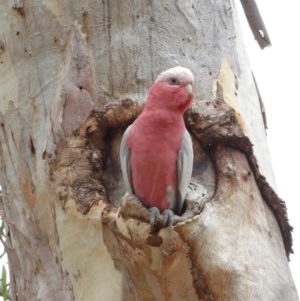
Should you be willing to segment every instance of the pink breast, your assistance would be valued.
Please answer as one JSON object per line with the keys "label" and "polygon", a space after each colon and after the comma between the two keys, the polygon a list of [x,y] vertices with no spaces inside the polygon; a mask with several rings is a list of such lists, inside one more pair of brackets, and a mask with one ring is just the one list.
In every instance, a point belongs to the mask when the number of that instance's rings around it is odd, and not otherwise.
{"label": "pink breast", "polygon": [[136,195],[146,206],[151,207],[155,206],[161,210],[169,209],[172,204],[168,203],[167,198],[167,193],[168,187],[177,187],[177,176],[176,159],[177,155],[175,151],[169,149],[162,151],[161,147],[155,148],[152,144],[152,148],[141,152],[133,150],[131,154],[132,173],[133,187]]}

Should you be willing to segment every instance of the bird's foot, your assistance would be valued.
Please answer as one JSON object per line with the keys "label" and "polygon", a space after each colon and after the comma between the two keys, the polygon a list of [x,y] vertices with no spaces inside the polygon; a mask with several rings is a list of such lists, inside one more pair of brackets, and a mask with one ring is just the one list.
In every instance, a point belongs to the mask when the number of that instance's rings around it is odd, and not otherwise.
{"label": "bird's foot", "polygon": [[131,194],[125,194],[122,200],[122,204],[117,213],[126,219],[132,218],[140,220],[146,222],[150,222],[151,232],[158,232],[160,229],[168,227],[170,230],[173,225],[180,221],[181,221],[181,217],[175,215],[171,209],[167,209],[162,212],[156,207],[147,208],[141,203],[137,197]]}
{"label": "bird's foot", "polygon": [[163,211],[162,215],[163,219],[163,223],[164,225],[169,227],[170,228],[172,227],[173,223],[174,216],[175,216],[173,211],[169,209],[167,209]]}
{"label": "bird's foot", "polygon": [[151,227],[154,227],[159,222],[160,216],[161,215],[159,209],[156,207],[152,207],[148,209],[148,210],[150,214],[150,223]]}
{"label": "bird's foot", "polygon": [[162,228],[169,227],[167,228],[171,229],[173,225],[173,219],[175,215],[174,214],[172,210],[168,209],[164,210],[161,215],[159,208],[155,207],[152,207],[148,209],[148,210],[150,214],[150,224],[151,228],[153,231],[157,231],[161,229]]}

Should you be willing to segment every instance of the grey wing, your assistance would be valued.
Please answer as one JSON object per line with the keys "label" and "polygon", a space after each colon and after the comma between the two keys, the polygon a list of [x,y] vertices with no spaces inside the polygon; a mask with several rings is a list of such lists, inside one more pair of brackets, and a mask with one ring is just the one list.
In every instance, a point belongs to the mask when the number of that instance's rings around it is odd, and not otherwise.
{"label": "grey wing", "polygon": [[193,163],[193,149],[192,140],[190,135],[187,130],[185,130],[181,147],[179,150],[177,157],[178,179],[178,198],[176,206],[176,213],[181,214],[189,183],[192,175]]}
{"label": "grey wing", "polygon": [[131,152],[129,148],[126,143],[131,127],[131,124],[126,130],[123,135],[120,148],[120,158],[121,168],[125,184],[125,186],[127,190],[130,194],[133,194],[133,190],[132,179],[131,169],[130,160]]}

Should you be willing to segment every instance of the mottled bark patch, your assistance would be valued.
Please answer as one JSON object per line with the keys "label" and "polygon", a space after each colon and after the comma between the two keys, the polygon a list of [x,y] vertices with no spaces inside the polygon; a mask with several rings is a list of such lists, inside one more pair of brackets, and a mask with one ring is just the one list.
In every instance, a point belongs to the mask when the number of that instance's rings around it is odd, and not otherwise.
{"label": "mottled bark patch", "polygon": [[253,146],[251,142],[244,132],[236,117],[236,112],[227,104],[221,99],[214,102],[206,101],[199,101],[197,105],[187,112],[186,117],[186,123],[194,134],[201,142],[204,148],[209,150],[214,151],[218,145],[227,146],[241,151],[246,155],[250,168],[249,172],[252,172],[255,178],[256,182],[265,201],[273,212],[278,222],[283,239],[287,256],[291,253],[293,253],[292,246],[292,237],[291,233],[292,229],[288,221],[286,205],[284,201],[280,199],[272,187],[268,183],[265,177],[260,173],[258,163],[253,152]]}

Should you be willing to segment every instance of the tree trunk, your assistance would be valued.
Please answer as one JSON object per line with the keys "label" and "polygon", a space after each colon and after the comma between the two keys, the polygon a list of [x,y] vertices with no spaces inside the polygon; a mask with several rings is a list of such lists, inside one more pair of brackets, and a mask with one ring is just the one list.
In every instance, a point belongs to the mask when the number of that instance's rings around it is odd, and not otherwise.
{"label": "tree trunk", "polygon": [[[288,266],[288,256],[292,250],[291,231],[287,218],[285,204],[276,194],[259,101],[242,41],[234,4],[230,0],[204,1],[134,1],[6,0],[0,7],[0,100],[0,183],[2,187],[1,212],[7,231],[6,249],[8,254],[11,278],[11,294],[13,300],[137,300],[264,300],[289,301],[299,300]],[[118,156],[120,141],[125,128],[138,116],[150,85],[160,72],[177,64],[191,69],[195,77],[196,98],[193,107],[185,116],[187,126],[193,137],[195,159],[193,175],[185,213],[171,229],[150,229],[147,210],[133,205],[131,196],[122,197],[125,192]]]}

